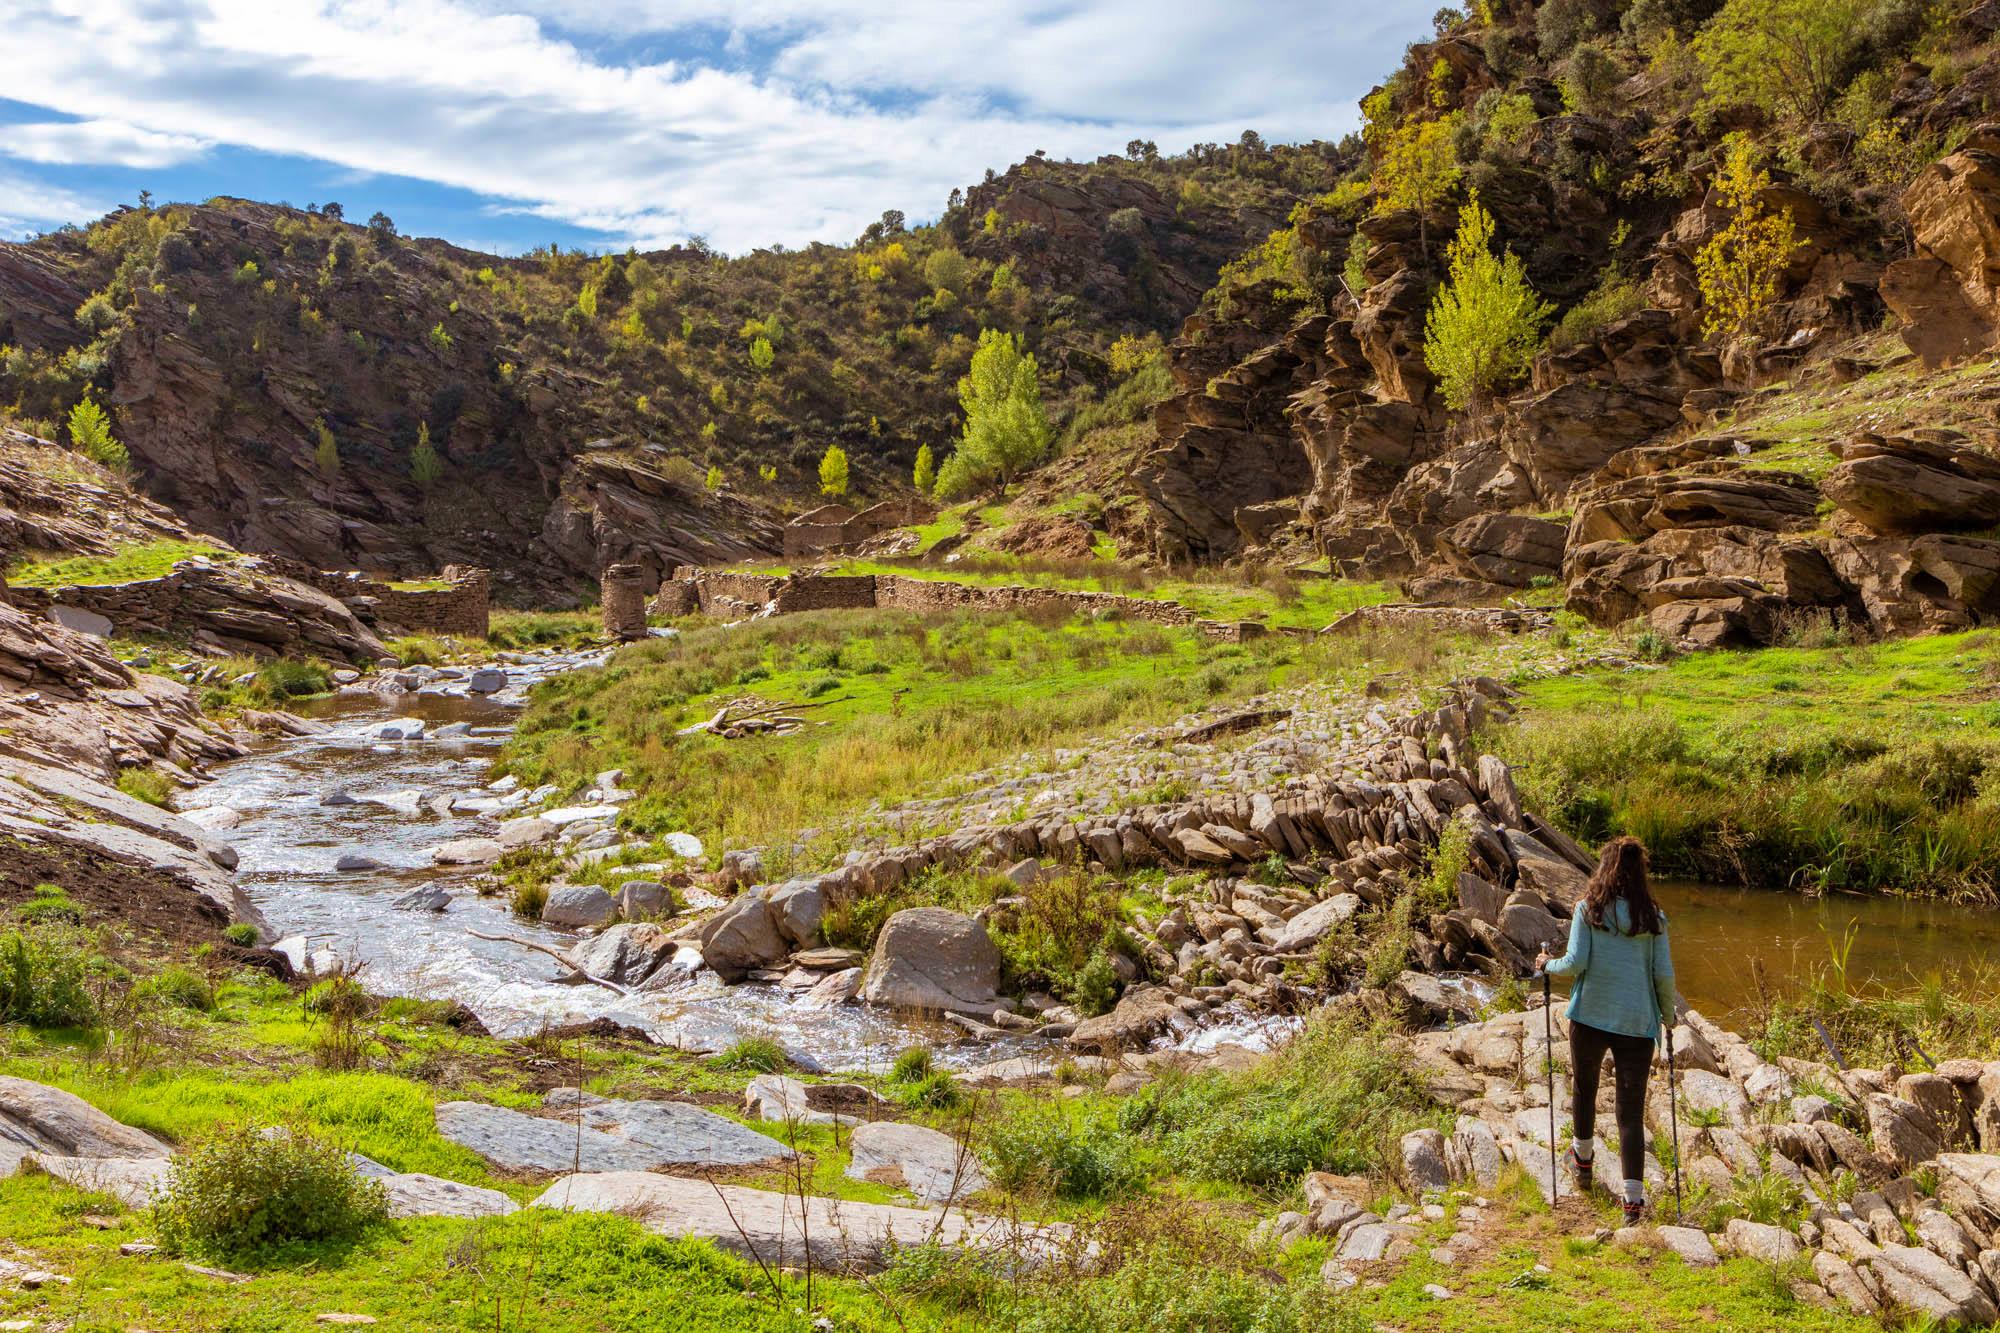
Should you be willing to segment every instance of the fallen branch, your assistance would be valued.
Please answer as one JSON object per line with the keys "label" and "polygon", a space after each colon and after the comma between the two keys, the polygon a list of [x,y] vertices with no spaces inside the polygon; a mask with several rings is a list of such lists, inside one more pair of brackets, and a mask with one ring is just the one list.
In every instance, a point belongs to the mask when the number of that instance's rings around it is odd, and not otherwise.
{"label": "fallen branch", "polygon": [[633,994],[632,990],[605,979],[593,976],[579,968],[560,950],[536,942],[509,936],[489,934],[467,928],[467,933],[476,938],[489,941],[509,943],[547,954],[565,964],[574,974],[627,998]]}

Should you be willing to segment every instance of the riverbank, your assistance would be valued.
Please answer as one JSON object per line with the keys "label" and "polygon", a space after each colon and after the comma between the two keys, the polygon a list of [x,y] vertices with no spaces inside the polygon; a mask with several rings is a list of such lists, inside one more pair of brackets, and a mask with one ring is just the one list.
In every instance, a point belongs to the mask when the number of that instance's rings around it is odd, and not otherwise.
{"label": "riverbank", "polygon": [[1660,872],[1689,878],[1816,891],[1844,889],[1992,901],[2000,877],[2000,638],[1987,630],[1873,643],[1690,654],[1658,664],[1576,672],[1526,682],[1519,720],[1483,738],[1521,768],[1527,794],[1576,837],[1593,842],[1622,831],[1645,840]]}

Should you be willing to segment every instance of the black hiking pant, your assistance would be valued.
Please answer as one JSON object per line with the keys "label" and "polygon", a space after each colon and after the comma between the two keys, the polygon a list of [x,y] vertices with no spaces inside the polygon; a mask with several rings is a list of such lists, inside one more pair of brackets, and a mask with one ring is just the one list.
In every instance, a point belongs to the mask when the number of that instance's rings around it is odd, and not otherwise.
{"label": "black hiking pant", "polygon": [[1622,1179],[1642,1180],[1646,1139],[1643,1121],[1644,1103],[1654,1045],[1652,1039],[1615,1034],[1572,1020],[1570,1037],[1573,1093],[1573,1131],[1577,1140],[1594,1137],[1597,1096],[1604,1057],[1609,1051],[1614,1061],[1615,1117],[1619,1135]]}

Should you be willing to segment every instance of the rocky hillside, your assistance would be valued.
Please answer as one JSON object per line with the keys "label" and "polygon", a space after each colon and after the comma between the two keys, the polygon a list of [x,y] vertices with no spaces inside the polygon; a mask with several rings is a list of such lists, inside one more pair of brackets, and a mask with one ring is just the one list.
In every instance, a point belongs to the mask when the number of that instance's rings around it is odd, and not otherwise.
{"label": "rocky hillside", "polygon": [[[1992,9],[1855,4],[1849,26],[1819,24],[1771,3],[1598,4],[1565,2],[1440,11],[1440,31],[1364,102],[1369,169],[1319,199],[1228,271],[1170,346],[1176,393],[1156,410],[1156,438],[1134,467],[1154,554],[1172,560],[1323,554],[1349,575],[1402,578],[1418,597],[1476,601],[1559,580],[1571,607],[1606,625],[1644,614],[1662,633],[1703,642],[1770,642],[1808,618],[1852,622],[1876,633],[1964,625],[2000,616],[2000,571],[1991,408],[1976,370],[1935,371],[1941,359],[1991,356],[2000,206],[1996,131],[1979,127],[2000,77]],[[1471,411],[1447,406],[1426,334],[1460,209],[1475,195],[1549,311],[1527,372]],[[1792,232],[1762,271],[1745,319],[1716,330],[1724,286],[1711,267],[1761,218]],[[1795,39],[1824,77],[1807,92],[1770,79]],[[1720,169],[1734,146],[1751,165],[1749,190],[1732,192]]]}
{"label": "rocky hillside", "polygon": [[956,428],[955,384],[983,327],[1017,330],[1041,357],[1057,420],[1106,388],[1105,350],[1119,335],[1171,330],[1229,259],[1340,173],[1330,145],[1270,149],[1252,137],[1163,159],[1148,145],[1086,165],[1032,158],[954,198],[937,224],[911,229],[891,213],[853,244],[722,257],[701,246],[600,258],[553,251],[510,260],[398,235],[389,219],[353,226],[333,204],[312,211],[232,200],[120,212],[91,227],[0,249],[0,405],[47,435],[82,395],[101,397],[147,491],[190,523],[249,550],[401,574],[467,561],[496,569],[500,595],[541,602],[578,594],[608,561],[719,562],[777,549],[773,512],[816,492],[818,460],[832,443],[847,450],[859,491],[906,486],[918,445],[945,446]]}

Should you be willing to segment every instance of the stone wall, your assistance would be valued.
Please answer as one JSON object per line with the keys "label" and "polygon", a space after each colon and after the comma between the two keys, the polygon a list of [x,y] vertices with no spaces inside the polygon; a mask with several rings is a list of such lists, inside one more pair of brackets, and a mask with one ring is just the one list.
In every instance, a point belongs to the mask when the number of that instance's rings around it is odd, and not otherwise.
{"label": "stone wall", "polygon": [[716,572],[683,565],[663,584],[653,603],[655,610],[667,615],[704,614],[738,616],[834,609],[898,609],[923,613],[962,609],[1016,611],[1050,608],[1075,616],[1110,614],[1168,625],[1193,627],[1220,641],[1237,642],[1269,632],[1261,622],[1224,622],[1207,620],[1175,602],[1114,594],[1016,585],[989,586],[895,575],[837,575],[803,574],[776,576]]}
{"label": "stone wall", "polygon": [[851,549],[896,528],[932,521],[936,512],[918,500],[893,500],[882,502],[856,513],[838,505],[824,506],[801,516],[785,529],[783,550],[787,558]]}
{"label": "stone wall", "polygon": [[485,638],[489,629],[490,571],[476,566],[448,565],[439,575],[446,588],[403,589],[356,572],[321,571],[289,561],[277,562],[288,576],[308,584],[346,603],[361,620],[384,632]]}

